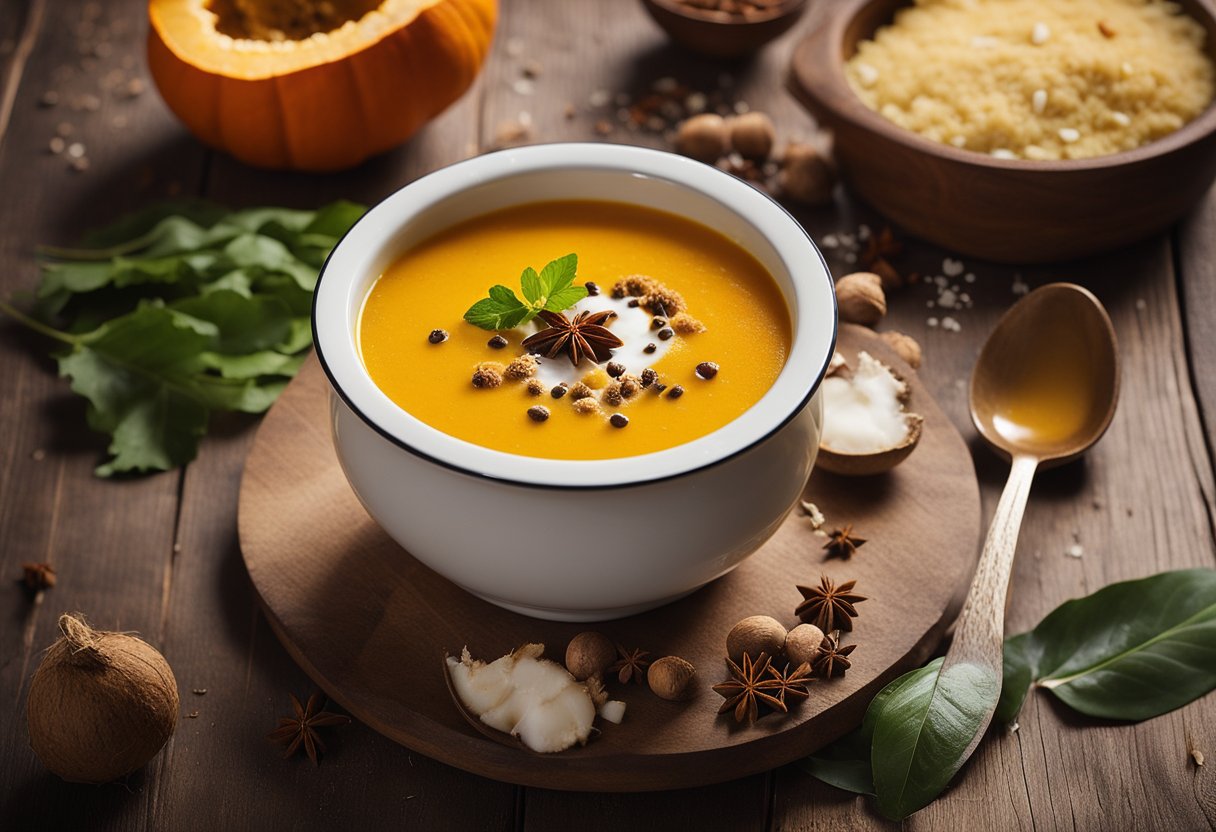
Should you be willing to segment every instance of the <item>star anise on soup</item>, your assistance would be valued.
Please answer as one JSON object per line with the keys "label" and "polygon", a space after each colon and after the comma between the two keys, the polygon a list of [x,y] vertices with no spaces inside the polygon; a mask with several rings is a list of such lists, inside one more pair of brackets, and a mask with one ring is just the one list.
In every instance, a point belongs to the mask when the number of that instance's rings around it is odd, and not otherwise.
{"label": "star anise on soup", "polygon": [[788,707],[790,699],[801,701],[809,698],[808,684],[813,681],[812,668],[809,663],[804,662],[792,669],[788,663],[783,670],[779,670],[774,666],[770,665],[767,673],[779,684],[775,688],[777,697]]}
{"label": "star anise on soup", "polygon": [[346,716],[326,711],[320,710],[323,700],[319,693],[314,693],[309,699],[305,707],[294,694],[289,694],[293,706],[294,716],[280,718],[278,728],[266,735],[270,741],[287,745],[283,758],[289,758],[302,747],[314,765],[318,765],[320,757],[326,750],[317,730],[322,727],[348,724],[351,720]]}
{"label": "star anise on soup", "polygon": [[607,673],[616,675],[620,683],[625,684],[632,680],[638,684],[642,683],[646,675],[646,669],[651,662],[645,658],[650,652],[639,649],[627,650],[618,644],[617,649],[620,659],[608,668]]}
{"label": "star anise on soup", "polygon": [[850,559],[856,550],[866,543],[866,539],[853,536],[853,524],[848,524],[842,529],[836,529],[829,534],[829,540],[822,548],[827,551],[827,558],[837,557],[846,560]]}
{"label": "star anise on soup", "polygon": [[843,647],[839,646],[839,638],[829,635],[824,638],[821,644],[819,654],[814,663],[814,672],[819,678],[827,679],[837,676],[843,676],[851,666],[851,662],[848,656],[855,650],[857,645],[851,644]]}
{"label": "star anise on soup", "polygon": [[523,340],[522,346],[530,352],[537,353],[548,358],[555,358],[564,352],[575,367],[586,357],[590,357],[594,363],[602,363],[612,356],[611,350],[623,346],[623,341],[603,325],[617,314],[610,310],[593,313],[581,311],[572,320],[559,312],[541,311],[538,315],[549,327]]}
{"label": "star anise on soup", "polygon": [[827,576],[822,576],[819,585],[815,587],[796,586],[804,599],[795,610],[795,614],[804,622],[813,624],[826,634],[835,630],[851,631],[853,627],[852,619],[858,615],[855,605],[868,599],[853,592],[856,581],[848,581],[836,586]]}
{"label": "star anise on soup", "polygon": [[742,722],[745,718],[749,724],[754,724],[758,716],[760,703],[782,714],[789,711],[781,695],[782,681],[768,676],[771,660],[766,653],[762,653],[754,662],[749,654],[744,653],[741,666],[729,658],[725,659],[732,678],[713,686],[714,691],[726,699],[718,711],[719,715],[732,711],[737,722]]}

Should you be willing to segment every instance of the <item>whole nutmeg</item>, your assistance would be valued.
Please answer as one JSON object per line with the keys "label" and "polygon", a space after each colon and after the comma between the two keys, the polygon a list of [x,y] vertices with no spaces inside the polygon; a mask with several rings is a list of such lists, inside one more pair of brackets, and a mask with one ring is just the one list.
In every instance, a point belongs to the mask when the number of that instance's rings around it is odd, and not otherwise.
{"label": "whole nutmeg", "polygon": [[727,654],[734,662],[741,662],[744,652],[755,658],[766,652],[770,657],[780,653],[786,638],[786,629],[780,622],[769,616],[757,615],[742,619],[732,628],[727,637]]}
{"label": "whole nutmeg", "polygon": [[813,664],[820,651],[820,646],[824,638],[824,634],[820,628],[812,624],[803,623],[795,627],[787,634],[784,644],[784,651],[789,662],[796,667],[803,663]]}
{"label": "whole nutmeg", "polygon": [[903,333],[896,331],[888,331],[880,333],[880,338],[885,342],[908,364],[916,370],[921,366],[922,352],[920,345],[915,339]]}
{"label": "whole nutmeg", "polygon": [[612,641],[601,633],[594,631],[585,631],[575,636],[567,646],[565,660],[567,669],[575,679],[582,681],[594,676],[602,674],[617,658],[617,650]]}
{"label": "whole nutmeg", "polygon": [[695,675],[695,667],[689,662],[682,658],[674,656],[667,656],[657,660],[650,665],[647,674],[647,681],[650,688],[660,698],[675,701],[685,698],[688,694],[691,681]]}
{"label": "whole nutmeg", "polygon": [[830,205],[833,200],[833,192],[836,181],[836,173],[834,164],[809,143],[792,143],[786,148],[778,181],[782,193],[790,199],[812,207]]}
{"label": "whole nutmeg", "polygon": [[736,117],[730,122],[730,142],[733,149],[746,159],[756,162],[763,162],[770,156],[775,138],[775,128],[771,119],[766,114],[757,111],[743,114]]}
{"label": "whole nutmeg", "polygon": [[721,116],[710,113],[703,113],[686,120],[679,125],[675,142],[676,149],[680,154],[711,164],[715,162],[728,152],[730,132],[727,123]]}
{"label": "whole nutmeg", "polygon": [[887,311],[886,299],[879,276],[870,272],[856,272],[840,278],[835,285],[840,317],[843,321],[868,326],[872,326],[880,321]]}

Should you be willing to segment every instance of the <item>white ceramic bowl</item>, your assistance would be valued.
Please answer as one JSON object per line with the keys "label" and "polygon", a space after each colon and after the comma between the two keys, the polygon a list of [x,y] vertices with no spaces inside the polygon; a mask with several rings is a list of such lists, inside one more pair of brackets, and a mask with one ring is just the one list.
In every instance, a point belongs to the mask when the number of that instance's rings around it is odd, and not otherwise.
{"label": "white ceramic bowl", "polygon": [[[818,387],[834,348],[837,317],[832,280],[820,253],[798,223],[779,205],[744,182],[701,163],[661,151],[607,144],[552,144],[505,150],[458,163],[415,181],[373,208],[339,243],[322,270],[314,300],[315,347],[331,383],[331,414],[335,447],[348,480],[371,516],[414,557],[469,591],[493,603],[528,615],[557,620],[592,621],[637,613],[687,594],[735,567],[774,533],[803,490],[815,459],[823,416]],[[787,363],[769,391],[741,417],[705,437],[659,452],[626,458],[586,461],[538,459],[487,449],[442,433],[397,407],[369,378],[358,349],[357,326],[364,300],[373,282],[400,253],[457,222],[514,205],[571,198],[608,200],[662,209],[714,228],[753,254],[774,276],[787,302],[795,334]]]}

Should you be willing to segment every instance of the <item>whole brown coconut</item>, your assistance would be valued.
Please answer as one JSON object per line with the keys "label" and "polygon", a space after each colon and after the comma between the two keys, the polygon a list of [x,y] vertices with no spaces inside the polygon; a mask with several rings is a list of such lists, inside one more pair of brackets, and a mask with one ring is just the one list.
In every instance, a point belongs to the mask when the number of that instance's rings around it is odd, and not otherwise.
{"label": "whole brown coconut", "polygon": [[28,698],[27,719],[32,749],[48,770],[70,782],[103,783],[118,779],[141,767],[161,749],[176,728],[179,705],[177,685],[170,667],[158,650],[132,635],[92,630],[80,615],[63,614],[58,621],[63,636],[48,649],[33,678]]}

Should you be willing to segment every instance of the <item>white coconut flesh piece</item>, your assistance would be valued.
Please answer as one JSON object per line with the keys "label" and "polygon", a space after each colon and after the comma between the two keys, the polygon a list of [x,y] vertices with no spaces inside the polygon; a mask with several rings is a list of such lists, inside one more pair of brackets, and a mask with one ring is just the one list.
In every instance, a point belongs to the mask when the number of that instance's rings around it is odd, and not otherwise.
{"label": "white coconut flesh piece", "polygon": [[824,379],[822,386],[824,405],[824,425],[820,446],[842,454],[877,454],[899,447],[907,441],[920,421],[920,417],[905,410],[904,405],[908,397],[908,386],[886,366],[866,352],[858,352],[857,365],[850,374],[837,373]]}
{"label": "white coconut flesh piece", "polygon": [[472,658],[465,647],[459,659],[450,656],[445,660],[453,688],[464,707],[488,726],[518,737],[531,750],[544,753],[561,751],[588,739],[596,713],[596,708],[585,685],[577,681],[561,665],[541,657],[544,645],[527,645],[488,664]]}

